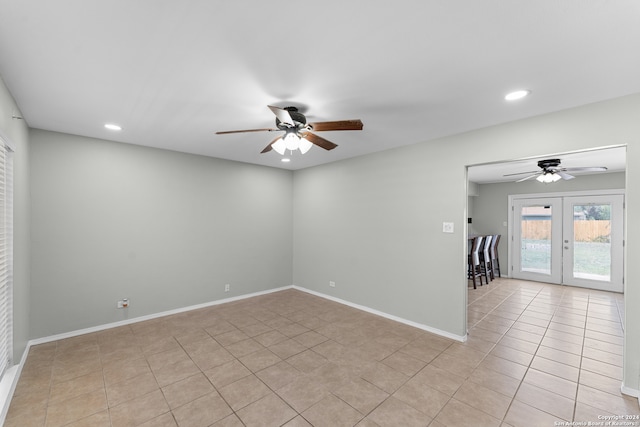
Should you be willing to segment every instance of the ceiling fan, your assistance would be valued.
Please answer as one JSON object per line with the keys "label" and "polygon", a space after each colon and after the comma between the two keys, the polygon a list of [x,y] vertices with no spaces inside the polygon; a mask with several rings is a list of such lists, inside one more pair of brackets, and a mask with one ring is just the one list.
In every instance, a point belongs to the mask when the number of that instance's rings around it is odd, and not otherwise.
{"label": "ceiling fan", "polygon": [[575,177],[567,172],[603,172],[607,170],[607,167],[578,167],[568,168],[560,167],[561,161],[560,159],[548,159],[538,161],[537,165],[542,169],[538,171],[532,171],[517,173],[502,175],[505,176],[513,176],[527,174],[529,175],[515,182],[521,182],[535,178],[538,182],[548,183],[555,182],[561,179],[568,180],[575,178]]}
{"label": "ceiling fan", "polygon": [[274,106],[268,106],[276,117],[275,122],[276,128],[266,128],[242,130],[224,131],[215,132],[218,134],[226,134],[252,132],[278,132],[283,131],[284,135],[277,137],[268,144],[260,153],[265,153],[274,150],[280,154],[284,154],[286,150],[294,150],[299,149],[302,154],[306,153],[314,144],[326,150],[331,150],[337,147],[337,145],[311,132],[354,130],[363,130],[363,124],[360,119],[322,122],[307,123],[306,117],[299,111],[297,107],[292,106],[282,108]]}

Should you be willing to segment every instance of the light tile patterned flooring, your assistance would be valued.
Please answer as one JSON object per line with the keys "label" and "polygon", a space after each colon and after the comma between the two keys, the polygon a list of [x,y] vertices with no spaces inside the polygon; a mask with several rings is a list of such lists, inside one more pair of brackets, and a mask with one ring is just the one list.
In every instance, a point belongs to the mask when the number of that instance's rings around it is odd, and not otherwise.
{"label": "light tile patterned flooring", "polygon": [[462,344],[293,289],[32,347],[14,395],[5,426],[181,426],[408,426],[553,426],[560,421],[598,421],[598,415],[640,414],[638,400],[621,394],[623,297],[617,294],[499,278],[488,285],[468,290],[469,340]]}

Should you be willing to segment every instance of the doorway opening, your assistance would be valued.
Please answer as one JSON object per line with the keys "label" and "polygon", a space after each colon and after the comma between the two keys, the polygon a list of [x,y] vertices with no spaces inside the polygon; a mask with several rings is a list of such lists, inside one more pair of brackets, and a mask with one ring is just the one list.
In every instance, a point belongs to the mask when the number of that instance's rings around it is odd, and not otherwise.
{"label": "doorway opening", "polygon": [[[592,194],[614,190],[621,194],[620,190],[626,187],[626,145],[616,145],[566,153],[549,153],[527,158],[497,161],[467,166],[467,207],[466,211],[468,220],[465,241],[469,235],[501,235],[498,251],[503,277],[513,278],[511,266],[513,228],[510,196],[533,195],[544,197]],[[574,173],[576,179],[564,180],[545,184],[535,179],[528,179],[523,182],[515,182],[539,169],[537,162],[548,158],[560,159],[563,166],[570,168],[589,166],[607,166],[607,173]],[[574,272],[575,279],[590,279],[580,275],[597,274],[591,271],[581,271],[577,268]],[[611,252],[610,258],[624,262],[624,251],[621,255]],[[595,201],[588,201],[579,206],[589,209]],[[467,308],[473,294],[465,295]],[[540,283],[553,283],[547,279],[537,278]],[[466,312],[466,325],[470,319],[470,314]],[[577,253],[579,260],[581,255],[580,249]],[[526,174],[514,176],[515,173]]]}

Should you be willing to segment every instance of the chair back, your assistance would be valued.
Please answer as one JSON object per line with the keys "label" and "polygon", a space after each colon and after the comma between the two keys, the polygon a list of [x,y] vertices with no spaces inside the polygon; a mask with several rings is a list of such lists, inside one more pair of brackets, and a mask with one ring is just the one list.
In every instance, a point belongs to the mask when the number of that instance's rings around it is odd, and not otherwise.
{"label": "chair back", "polygon": [[480,248],[482,247],[483,237],[484,236],[477,236],[473,238],[473,241],[470,256],[471,265],[472,265],[476,266],[480,264]]}
{"label": "chair back", "polygon": [[485,260],[488,261],[490,260],[490,256],[491,244],[493,237],[492,235],[485,236],[485,241],[483,247],[483,255]]}
{"label": "chair back", "polygon": [[501,234],[497,234],[493,236],[493,238],[491,246],[491,259],[497,259],[497,254],[498,254],[497,250],[498,244],[500,240]]}

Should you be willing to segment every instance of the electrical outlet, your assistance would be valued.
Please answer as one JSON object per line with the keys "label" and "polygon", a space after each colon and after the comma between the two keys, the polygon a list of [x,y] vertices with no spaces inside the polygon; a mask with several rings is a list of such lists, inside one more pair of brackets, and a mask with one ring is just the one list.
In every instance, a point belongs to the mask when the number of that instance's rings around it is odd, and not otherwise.
{"label": "electrical outlet", "polygon": [[118,301],[117,302],[117,308],[120,309],[127,308],[129,305],[129,300],[126,298]]}
{"label": "electrical outlet", "polygon": [[336,285],[334,281],[329,281],[329,286],[331,287],[335,287]]}
{"label": "electrical outlet", "polygon": [[229,292],[230,290],[230,284],[225,284],[224,292],[225,290],[225,292]]}

